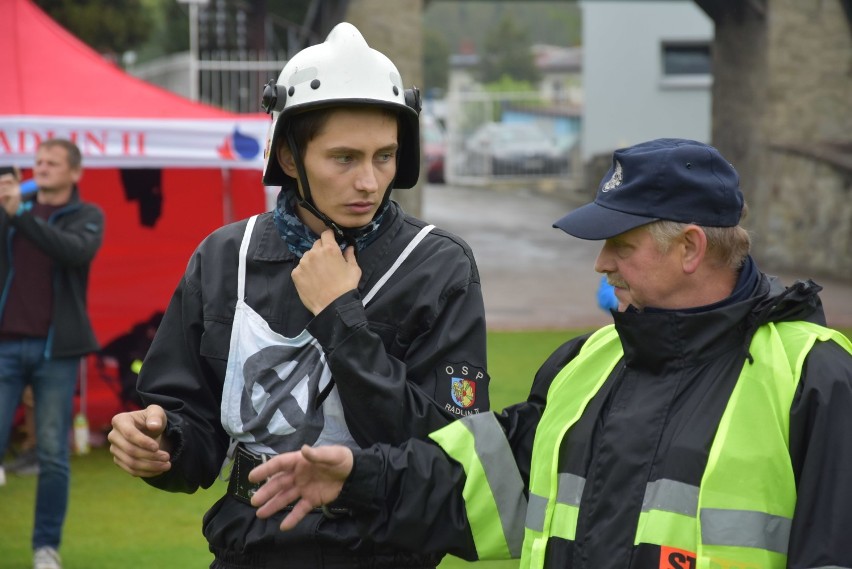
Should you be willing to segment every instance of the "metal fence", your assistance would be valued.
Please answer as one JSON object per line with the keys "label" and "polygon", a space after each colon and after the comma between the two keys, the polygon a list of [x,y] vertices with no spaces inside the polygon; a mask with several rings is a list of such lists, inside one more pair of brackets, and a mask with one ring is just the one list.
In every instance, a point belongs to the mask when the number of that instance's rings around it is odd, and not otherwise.
{"label": "metal fence", "polygon": [[260,103],[264,87],[269,79],[277,79],[287,59],[286,52],[261,54],[250,52],[209,52],[204,54],[198,63],[199,83],[199,100],[236,112],[249,113],[263,112]]}
{"label": "metal fence", "polygon": [[190,53],[181,53],[129,68],[128,73],[191,99],[192,97],[191,74],[194,65],[197,75],[198,101],[239,113],[263,113],[260,104],[264,86],[269,79],[277,79],[287,59],[286,52],[274,52],[228,51],[224,52],[202,52],[198,61],[193,62]]}

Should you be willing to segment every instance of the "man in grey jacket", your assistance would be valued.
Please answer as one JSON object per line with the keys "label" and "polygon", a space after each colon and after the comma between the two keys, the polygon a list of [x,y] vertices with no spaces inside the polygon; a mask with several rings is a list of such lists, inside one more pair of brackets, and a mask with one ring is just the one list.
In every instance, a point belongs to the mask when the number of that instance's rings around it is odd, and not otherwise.
{"label": "man in grey jacket", "polygon": [[69,437],[80,357],[99,348],[87,313],[86,301],[89,267],[102,243],[105,217],[99,207],[80,200],[77,184],[82,174],[81,152],[72,141],[51,138],[38,146],[33,172],[38,191],[23,198],[16,171],[0,177],[0,271],[3,287],[0,302],[0,449],[7,448],[16,407],[27,384],[32,386],[36,411],[36,446],[39,468],[34,530],[32,540],[35,569],[61,569],[58,551],[69,497]]}

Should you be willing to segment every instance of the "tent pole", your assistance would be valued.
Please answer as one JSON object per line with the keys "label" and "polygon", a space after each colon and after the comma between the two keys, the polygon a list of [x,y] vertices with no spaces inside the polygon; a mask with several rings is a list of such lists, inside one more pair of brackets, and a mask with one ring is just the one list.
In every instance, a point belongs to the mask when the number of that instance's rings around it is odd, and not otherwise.
{"label": "tent pole", "polygon": [[223,191],[222,195],[223,203],[223,224],[228,224],[234,221],[232,189],[232,182],[230,169],[226,168],[222,168],[222,177]]}

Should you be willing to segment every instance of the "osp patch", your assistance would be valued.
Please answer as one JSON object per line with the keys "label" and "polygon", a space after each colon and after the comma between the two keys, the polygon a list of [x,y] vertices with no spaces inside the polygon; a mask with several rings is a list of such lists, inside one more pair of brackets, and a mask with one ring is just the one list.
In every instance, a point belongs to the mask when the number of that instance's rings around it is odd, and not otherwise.
{"label": "osp patch", "polygon": [[471,365],[466,362],[445,364],[438,386],[439,393],[443,384],[447,390],[445,397],[440,397],[446,410],[455,415],[464,416],[478,413],[489,408],[488,397],[488,385],[489,379],[487,374],[483,369]]}

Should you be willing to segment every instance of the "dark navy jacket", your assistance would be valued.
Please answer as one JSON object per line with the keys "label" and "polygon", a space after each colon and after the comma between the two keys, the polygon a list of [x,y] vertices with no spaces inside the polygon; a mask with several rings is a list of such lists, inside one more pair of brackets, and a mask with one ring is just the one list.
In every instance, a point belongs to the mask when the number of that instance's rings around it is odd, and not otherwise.
{"label": "dark navy jacket", "polygon": [[90,265],[102,243],[104,228],[104,214],[98,206],[81,201],[75,185],[70,202],[54,213],[48,221],[32,215],[30,208],[37,195],[33,193],[23,199],[24,209],[19,215],[10,216],[0,207],[0,246],[3,252],[0,256],[0,282],[4,283],[0,299],[0,315],[5,307],[15,263],[20,261],[12,258],[12,239],[25,238],[31,241],[52,259],[55,267],[53,286],[53,312],[48,339],[48,355],[54,357],[81,356],[99,349],[87,311],[87,290]]}
{"label": "dark navy jacket", "polygon": [[[485,316],[478,271],[470,249],[460,238],[437,228],[428,233],[365,309],[359,296],[383,276],[425,223],[407,215],[391,201],[376,239],[357,254],[362,276],[359,290],[345,294],[315,317],[302,305],[290,274],[299,262],[280,237],[270,212],[258,216],[246,258],[246,302],[277,332],[292,339],[306,328],[321,344],[340,395],[349,432],[364,447],[376,442],[398,444],[412,437],[423,437],[465,413],[489,410],[487,375],[476,382],[476,402],[464,410],[453,402],[451,369],[485,370],[486,364]],[[243,220],[214,231],[195,251],[171,301],[139,375],[138,388],[145,405],[160,404],[168,414],[168,436],[177,446],[170,472],[146,480],[149,484],[172,491],[192,492],[216,481],[230,441],[220,422],[220,410],[237,290],[238,253],[247,222]],[[301,528],[284,534],[278,528],[282,515],[266,521],[256,519],[254,509],[226,495],[206,516],[204,533],[216,551],[241,552],[247,545],[277,550],[284,564],[289,549],[336,546],[390,567],[436,566],[441,556],[414,556],[403,561],[392,548],[379,548],[359,536],[350,517],[329,520],[318,514]]]}

